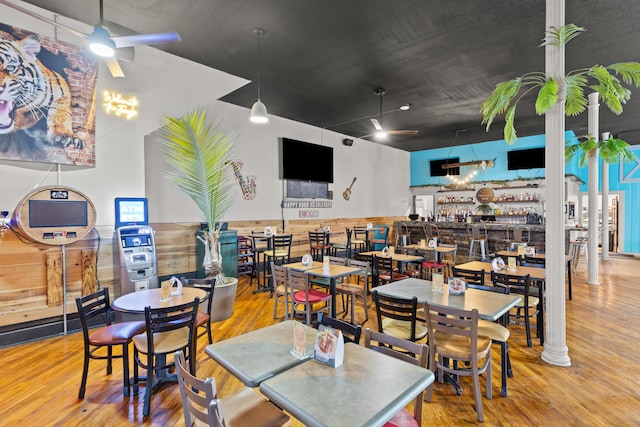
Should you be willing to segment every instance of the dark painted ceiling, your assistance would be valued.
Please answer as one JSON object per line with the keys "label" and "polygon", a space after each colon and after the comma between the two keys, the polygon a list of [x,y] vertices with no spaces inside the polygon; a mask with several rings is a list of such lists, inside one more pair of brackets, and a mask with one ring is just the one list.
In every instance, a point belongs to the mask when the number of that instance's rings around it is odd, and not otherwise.
{"label": "dark painted ceiling", "polygon": [[[502,117],[487,134],[481,123],[480,105],[498,83],[531,71],[544,71],[544,49],[539,46],[544,35],[545,2],[529,0],[113,0],[104,0],[104,16],[114,34],[126,35],[129,30],[140,33],[176,30],[184,42],[156,46],[171,53],[250,80],[254,82],[226,96],[224,101],[250,108],[257,97],[257,40],[252,30],[258,26],[266,30],[261,39],[261,97],[271,114],[343,133],[347,137],[361,137],[374,132],[369,117],[378,117],[380,99],[372,93],[377,86],[385,87],[382,122],[385,129],[417,129],[419,134],[411,136],[391,136],[384,144],[410,151],[491,140],[501,139]],[[566,70],[625,61],[640,61],[640,1],[608,0],[566,0],[566,22],[586,27],[588,31],[571,42],[566,48]],[[640,91],[636,88],[622,115],[615,116],[602,106],[600,112],[600,128],[621,135],[635,135],[640,128]],[[98,0],[28,0],[33,4],[89,24],[98,23]],[[533,102],[520,102],[515,119],[519,136],[544,133],[544,118],[534,115]],[[581,135],[587,132],[587,111],[577,118],[567,118],[566,127]],[[406,102],[413,107],[407,112],[395,110]]]}

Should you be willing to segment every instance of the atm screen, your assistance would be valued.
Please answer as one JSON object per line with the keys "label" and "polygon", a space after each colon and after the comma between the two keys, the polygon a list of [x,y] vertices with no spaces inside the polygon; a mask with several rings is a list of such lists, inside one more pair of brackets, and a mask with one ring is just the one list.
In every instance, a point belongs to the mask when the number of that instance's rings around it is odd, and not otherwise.
{"label": "atm screen", "polygon": [[127,248],[147,246],[151,245],[151,235],[141,234],[143,235],[122,235],[121,238],[122,247]]}

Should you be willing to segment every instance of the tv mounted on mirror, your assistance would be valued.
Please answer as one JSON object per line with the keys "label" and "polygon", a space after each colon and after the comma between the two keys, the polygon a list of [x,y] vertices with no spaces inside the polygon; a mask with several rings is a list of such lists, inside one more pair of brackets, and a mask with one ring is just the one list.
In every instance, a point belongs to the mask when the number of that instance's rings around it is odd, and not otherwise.
{"label": "tv mounted on mirror", "polygon": [[534,169],[543,168],[545,167],[545,150],[544,146],[539,148],[526,149],[507,151],[507,158],[508,170]]}
{"label": "tv mounted on mirror", "polygon": [[125,226],[142,225],[148,225],[148,200],[145,198],[115,198],[115,229]]}
{"label": "tv mounted on mirror", "polygon": [[281,161],[282,179],[317,182],[333,183],[333,148],[282,137]]}
{"label": "tv mounted on mirror", "polygon": [[76,201],[66,200],[29,200],[29,227],[35,228],[58,227],[84,227],[88,226],[88,202],[80,200]]}

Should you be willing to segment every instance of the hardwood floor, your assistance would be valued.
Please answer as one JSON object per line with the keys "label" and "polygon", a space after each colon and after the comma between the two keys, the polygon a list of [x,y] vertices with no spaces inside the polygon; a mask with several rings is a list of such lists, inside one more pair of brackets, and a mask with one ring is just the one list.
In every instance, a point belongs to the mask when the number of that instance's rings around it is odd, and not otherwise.
{"label": "hardwood floor", "polygon": [[[512,324],[510,343],[514,378],[509,379],[509,397],[500,396],[499,346],[493,347],[493,400],[483,399],[486,425],[513,426],[619,426],[640,425],[640,399],[638,345],[640,334],[640,259],[616,257],[599,265],[601,286],[586,285],[586,265],[582,262],[574,274],[573,300],[566,303],[567,323],[567,344],[572,367],[558,367],[547,364],[540,359],[541,346],[527,347],[523,327]],[[105,375],[105,362],[91,361],[85,400],[77,399],[82,365],[82,338],[79,332],[0,350],[0,391],[0,425],[68,426],[139,425],[167,426],[184,425],[179,391],[176,384],[165,385],[152,398],[150,416],[143,420],[142,411],[144,386],[140,395],[124,398],[121,392],[121,362],[116,361],[112,375]],[[272,318],[273,300],[265,293],[255,295],[243,277],[239,283],[234,315],[229,319],[213,324],[214,340],[220,340],[274,323]],[[470,382],[466,378],[461,381],[466,391],[459,397],[448,384],[435,384],[433,402],[423,405],[423,425],[456,425],[477,423]],[[204,354],[205,336],[199,340],[198,377],[216,377],[220,395],[225,396],[243,385]],[[376,329],[374,311],[370,306],[370,320],[364,325]],[[355,318],[364,320],[362,309]]]}

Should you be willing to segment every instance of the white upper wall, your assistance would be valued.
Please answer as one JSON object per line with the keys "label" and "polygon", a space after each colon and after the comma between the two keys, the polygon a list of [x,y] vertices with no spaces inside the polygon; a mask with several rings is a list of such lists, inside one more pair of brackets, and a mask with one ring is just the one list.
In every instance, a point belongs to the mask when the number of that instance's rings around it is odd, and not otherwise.
{"label": "white upper wall", "polygon": [[[136,58],[134,63],[121,62],[126,78],[112,78],[104,65],[100,66],[97,91],[100,95],[106,90],[118,92],[127,97],[135,96],[139,102],[139,115],[130,121],[106,114],[99,104],[96,110],[96,168],[83,168],[62,165],[60,175],[55,164],[0,160],[0,210],[13,211],[23,196],[36,187],[47,185],[65,185],[81,191],[91,199],[97,210],[96,225],[110,225],[114,223],[113,200],[117,197],[148,197],[151,201],[150,218],[152,222],[195,222],[203,220],[194,203],[170,185],[161,174],[157,150],[145,153],[145,137],[158,128],[163,115],[178,116],[197,106],[206,105],[224,121],[226,127],[238,135],[236,157],[243,163],[242,174],[257,176],[257,196],[252,201],[243,200],[238,189],[238,197],[225,220],[289,219],[298,218],[298,209],[280,209],[284,183],[279,178],[278,138],[286,137],[334,147],[334,182],[329,188],[334,191],[333,208],[319,209],[320,218],[406,215],[410,210],[409,173],[409,153],[358,139],[350,148],[341,144],[344,136],[304,124],[273,116],[267,125],[261,126],[250,123],[248,109],[217,101],[221,97],[245,85],[248,81],[149,47],[136,47]],[[0,4],[0,22],[54,38],[56,34],[49,25]],[[341,195],[354,177],[358,178],[348,202]],[[63,31],[58,31],[57,38],[79,45],[79,40]],[[19,4],[54,19],[54,14],[24,3]],[[90,31],[89,27],[80,23],[69,23],[79,30]]]}

